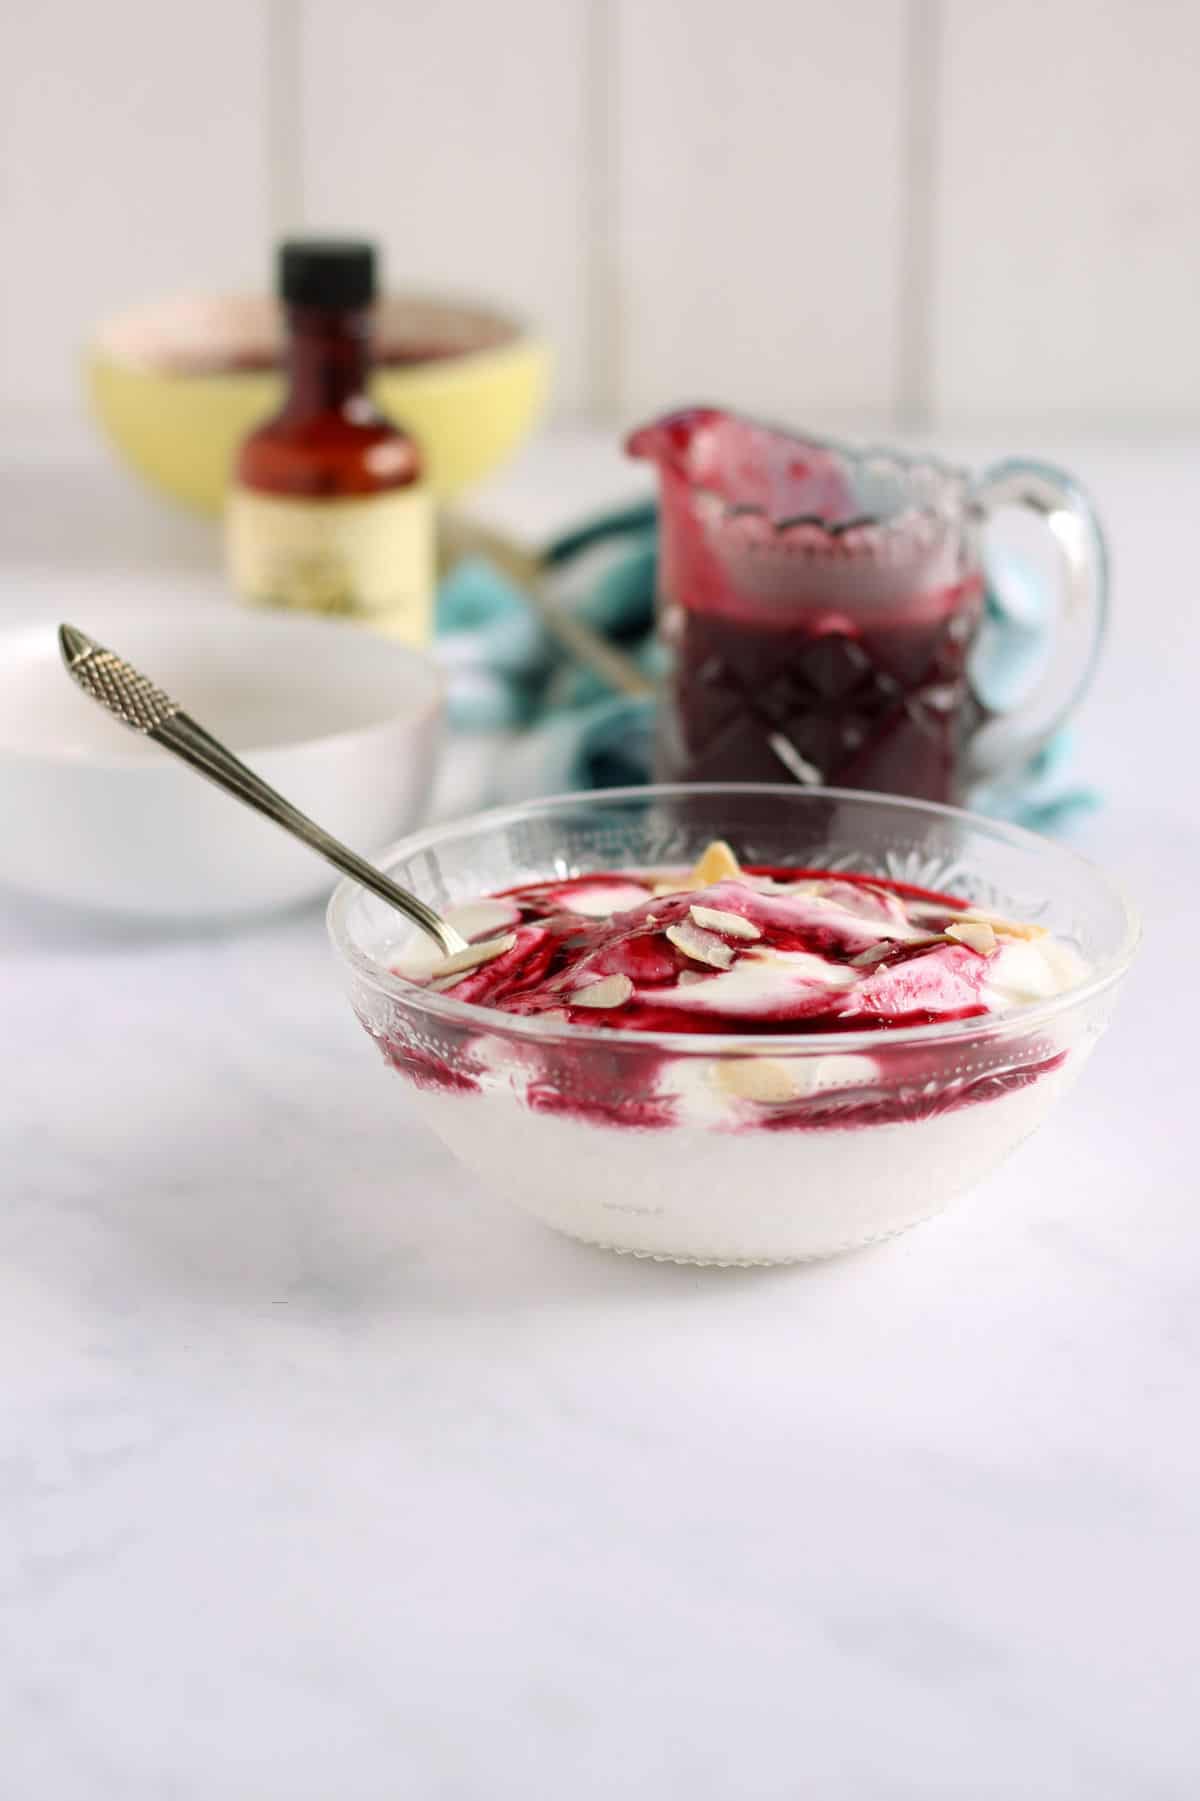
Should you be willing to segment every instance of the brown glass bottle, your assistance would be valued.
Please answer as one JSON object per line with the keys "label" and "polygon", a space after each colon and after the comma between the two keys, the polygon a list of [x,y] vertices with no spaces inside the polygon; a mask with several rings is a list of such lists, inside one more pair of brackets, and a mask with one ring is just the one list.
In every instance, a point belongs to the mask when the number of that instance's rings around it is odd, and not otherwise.
{"label": "brown glass bottle", "polygon": [[279,255],[279,289],[286,316],[286,395],[279,411],[247,436],[237,458],[227,514],[228,563],[235,588],[247,601],[355,618],[422,644],[429,639],[432,605],[432,513],[414,440],[376,408],[369,395],[371,306],[375,296],[375,258],[370,244],[303,240],[284,243]]}

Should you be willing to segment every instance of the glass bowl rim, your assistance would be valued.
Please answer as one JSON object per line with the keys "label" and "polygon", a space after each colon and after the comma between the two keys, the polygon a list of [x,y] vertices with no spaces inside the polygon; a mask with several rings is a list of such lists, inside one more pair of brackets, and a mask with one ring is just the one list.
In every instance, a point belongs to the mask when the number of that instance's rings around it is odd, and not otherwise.
{"label": "glass bowl rim", "polygon": [[1001,837],[1015,847],[1058,856],[1104,888],[1123,914],[1123,930],[1117,950],[1090,969],[1086,979],[1050,998],[998,1014],[910,1027],[782,1034],[740,1033],[709,1034],[650,1032],[549,1022],[453,999],[450,992],[438,993],[389,970],[352,942],[346,915],[361,885],[347,877],[338,884],[326,909],[326,924],[336,955],[377,992],[455,1026],[544,1046],[589,1044],[597,1048],[635,1045],[674,1056],[783,1056],[872,1055],[882,1050],[933,1044],[956,1045],[1032,1030],[1102,994],[1125,976],[1142,936],[1139,915],[1123,888],[1090,858],[1022,827],[944,804],[862,790],[783,784],[715,782],[694,784],[657,784],[566,792],[489,809],[424,828],[389,845],[372,860],[386,873],[397,861],[482,830],[495,830],[563,808],[702,796],[809,798],[870,805],[954,820]]}

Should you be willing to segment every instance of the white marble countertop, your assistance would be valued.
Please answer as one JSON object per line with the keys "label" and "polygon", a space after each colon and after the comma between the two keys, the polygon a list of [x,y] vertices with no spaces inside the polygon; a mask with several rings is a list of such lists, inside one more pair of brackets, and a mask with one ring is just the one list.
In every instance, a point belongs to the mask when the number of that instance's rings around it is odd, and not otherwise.
{"label": "white marble countertop", "polygon": [[[632,1263],[577,1247],[485,1197],[417,1125],[339,995],[318,912],[208,938],[134,931],[0,897],[0,1180],[0,1791],[7,1801],[467,1801],[627,1795],[641,1801],[1067,1801],[1191,1801],[1200,1746],[1190,1599],[1200,1544],[1200,1234],[1190,1034],[1198,1015],[1195,897],[1200,874],[1193,725],[1200,672],[1194,536],[1200,452],[1082,448],[1063,451],[1092,485],[1113,531],[1118,595],[1112,647],[1082,726],[1082,761],[1110,802],[1077,836],[1127,880],[1146,910],[1147,943],[1116,1020],[1073,1097],[1001,1174],[952,1213],[883,1248],[806,1270],[726,1273]],[[216,564],[210,533],[159,511],[89,452],[52,447],[0,465],[0,616],[85,609],[87,596],[202,589]],[[495,514],[534,530],[626,481],[614,456],[583,440],[535,452],[490,497]]]}

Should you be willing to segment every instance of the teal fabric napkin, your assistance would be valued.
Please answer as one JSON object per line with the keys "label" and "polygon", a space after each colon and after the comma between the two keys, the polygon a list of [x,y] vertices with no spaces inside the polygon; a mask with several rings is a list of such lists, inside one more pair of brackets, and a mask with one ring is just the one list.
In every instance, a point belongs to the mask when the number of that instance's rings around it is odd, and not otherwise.
{"label": "teal fabric napkin", "polygon": [[[602,678],[570,659],[540,621],[521,590],[483,557],[469,557],[455,564],[442,583],[437,600],[437,654],[448,676],[450,722],[459,731],[520,727],[508,755],[499,761],[490,800],[519,800],[533,795],[641,783],[651,779],[654,702],[615,694]],[[633,658],[649,675],[661,674],[661,652],[653,631],[658,519],[653,502],[644,502],[585,522],[552,541],[543,558],[556,599]],[[976,676],[986,701],[1000,711],[1015,703],[1045,654],[1048,621],[1040,585],[1022,564],[1008,560],[992,574]],[[1062,830],[1073,817],[1097,805],[1097,794],[1074,779],[1072,737],[1064,731],[1021,768],[976,790],[971,803],[981,810],[1047,832]]]}

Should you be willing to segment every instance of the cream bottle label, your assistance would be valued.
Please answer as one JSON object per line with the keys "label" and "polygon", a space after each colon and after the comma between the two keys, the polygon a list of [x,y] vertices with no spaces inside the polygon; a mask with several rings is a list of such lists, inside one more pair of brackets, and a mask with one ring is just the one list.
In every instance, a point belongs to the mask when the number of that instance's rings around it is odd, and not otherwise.
{"label": "cream bottle label", "polygon": [[356,498],[317,500],[273,496],[236,486],[230,492],[227,513],[227,541],[231,579],[240,596],[254,603],[354,619],[422,646],[429,641],[432,629],[433,565],[433,521],[430,497],[420,488]]}

